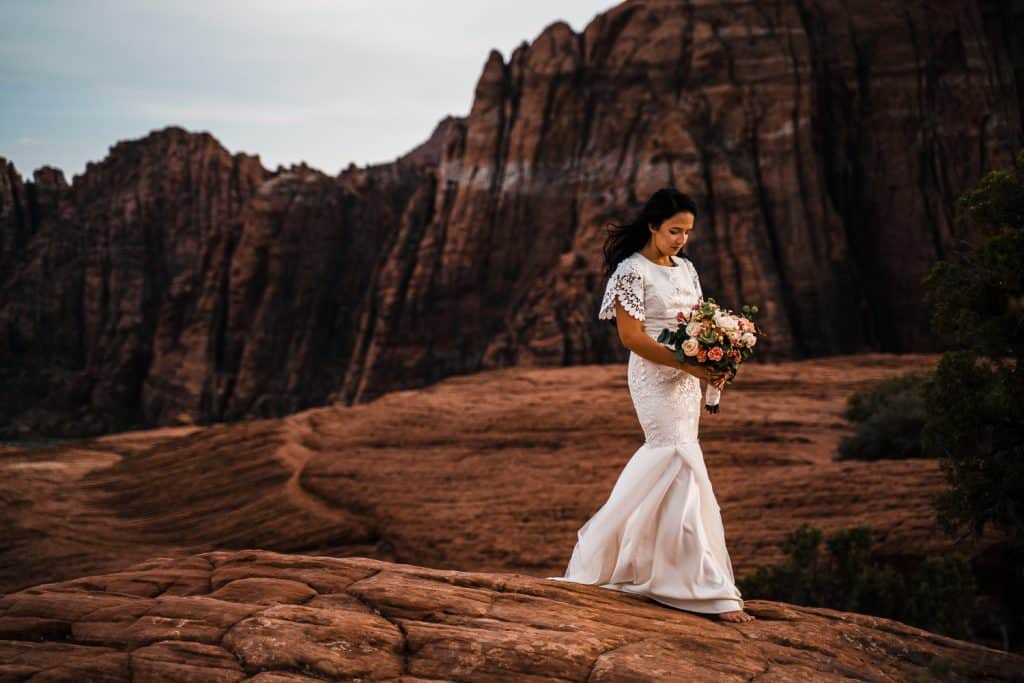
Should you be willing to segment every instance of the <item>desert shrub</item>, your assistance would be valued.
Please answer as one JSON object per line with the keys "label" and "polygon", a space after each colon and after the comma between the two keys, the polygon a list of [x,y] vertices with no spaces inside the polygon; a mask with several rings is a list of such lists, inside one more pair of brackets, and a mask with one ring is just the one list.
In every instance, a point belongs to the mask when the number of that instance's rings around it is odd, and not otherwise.
{"label": "desert shrub", "polygon": [[822,549],[823,531],[811,525],[805,523],[787,536],[784,546],[786,558],[780,565],[759,567],[750,575],[737,581],[744,597],[774,600],[809,606],[818,606],[889,618],[952,637],[967,638],[972,635],[970,620],[975,598],[976,586],[969,562],[958,553],[927,557],[911,570],[903,570],[876,558],[872,548],[870,529],[862,526],[840,531],[830,535]]}
{"label": "desert shrub", "polygon": [[855,430],[852,435],[841,439],[836,457],[841,460],[849,459],[864,460],[916,458],[926,457],[922,444],[922,431],[926,418],[924,389],[931,377],[930,373],[911,373],[886,380],[870,388],[856,392],[847,399],[845,417],[855,423]]}

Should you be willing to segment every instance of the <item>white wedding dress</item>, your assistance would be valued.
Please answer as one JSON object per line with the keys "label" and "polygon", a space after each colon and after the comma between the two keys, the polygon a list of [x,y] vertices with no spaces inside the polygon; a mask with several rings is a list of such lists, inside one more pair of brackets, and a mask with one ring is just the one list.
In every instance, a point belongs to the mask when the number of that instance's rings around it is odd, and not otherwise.
{"label": "white wedding dress", "polygon": [[[697,434],[703,401],[699,379],[683,371],[656,363],[630,352],[628,364],[628,388],[646,440],[626,464],[605,503],[578,531],[578,540],[563,576],[546,578],[594,585],[641,595],[675,608],[704,613],[717,613],[740,610],[744,604],[735,582],[719,507],[704,462]],[[645,333],[656,339],[663,328],[676,328],[676,312],[689,310],[702,296],[699,278],[690,260],[672,255],[675,266],[659,266],[636,251],[620,263],[608,281],[598,318],[614,319],[616,299],[634,317],[642,321]]]}

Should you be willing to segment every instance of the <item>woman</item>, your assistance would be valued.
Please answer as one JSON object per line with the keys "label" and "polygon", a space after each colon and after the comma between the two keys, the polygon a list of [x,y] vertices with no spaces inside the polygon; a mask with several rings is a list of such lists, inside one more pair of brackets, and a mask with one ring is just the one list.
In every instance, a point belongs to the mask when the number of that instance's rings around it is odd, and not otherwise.
{"label": "woman", "polygon": [[603,249],[610,276],[598,317],[616,320],[619,338],[629,350],[628,387],[646,440],[623,469],[606,502],[578,531],[578,539],[564,576],[547,578],[590,584],[642,595],[683,610],[712,614],[725,621],[746,622],[755,618],[743,610],[742,596],[735,583],[719,508],[706,469],[697,437],[703,399],[701,380],[722,388],[726,374],[678,362],[672,350],[655,341],[662,329],[676,326],[676,312],[689,310],[703,296],[694,264],[677,254],[687,243],[698,211],[692,199],[672,187],[655,191],[633,223],[612,227]]}

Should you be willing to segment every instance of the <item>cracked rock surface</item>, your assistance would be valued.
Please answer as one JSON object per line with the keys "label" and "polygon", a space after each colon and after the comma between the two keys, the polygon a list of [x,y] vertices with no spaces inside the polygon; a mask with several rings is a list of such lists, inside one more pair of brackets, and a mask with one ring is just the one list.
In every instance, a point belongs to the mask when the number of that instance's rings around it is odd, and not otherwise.
{"label": "cracked rock surface", "polygon": [[[133,432],[35,450],[0,449],[0,511],[4,520],[0,557],[0,668],[0,680],[226,680],[293,681],[305,678],[388,680],[709,680],[823,680],[844,675],[863,680],[911,680],[929,666],[960,671],[960,678],[1007,680],[1020,660],[883,619],[746,599],[758,622],[733,626],[605,590],[542,579],[562,572],[579,525],[602,503],[622,466],[643,439],[628,399],[623,365],[560,368],[516,368],[451,378],[425,389],[394,393],[364,406],[332,406],[274,420]],[[702,424],[701,440],[719,499],[737,576],[780,559],[784,535],[802,520],[829,531],[868,523],[881,554],[922,556],[954,547],[935,527],[929,500],[942,483],[936,461],[833,462],[836,443],[850,428],[840,414],[850,391],[934,362],[931,356],[868,355],[750,366],[724,395],[722,412]]]}
{"label": "cracked rock surface", "polygon": [[37,586],[0,597],[0,680],[93,681],[305,681],[320,680],[467,681],[816,680],[904,681],[926,676],[929,666],[948,666],[960,680],[1012,680],[1024,671],[1024,658],[937,635],[885,619],[758,600],[747,601],[746,608],[759,619],[745,624],[726,624],[707,616],[671,609],[643,598],[605,589],[514,574],[438,570],[365,558],[333,558],[243,550],[209,552],[183,558],[155,558],[118,572]]}

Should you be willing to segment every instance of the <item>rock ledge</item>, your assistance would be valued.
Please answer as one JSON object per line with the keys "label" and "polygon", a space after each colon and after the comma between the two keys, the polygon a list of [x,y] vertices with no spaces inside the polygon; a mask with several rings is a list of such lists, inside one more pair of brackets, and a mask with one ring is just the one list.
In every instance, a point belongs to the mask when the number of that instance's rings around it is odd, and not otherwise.
{"label": "rock ledge", "polygon": [[0,597],[0,680],[120,681],[179,680],[271,682],[350,679],[405,681],[442,680],[509,681],[738,680],[931,680],[930,672],[945,669],[957,680],[1018,680],[1024,670],[1024,658],[926,632],[894,621],[838,611],[749,599],[745,606],[758,620],[745,624],[726,624],[709,617],[663,607],[646,599],[604,589],[513,574],[438,570],[365,558],[337,558],[244,550],[151,559],[122,571],[32,587]]}

